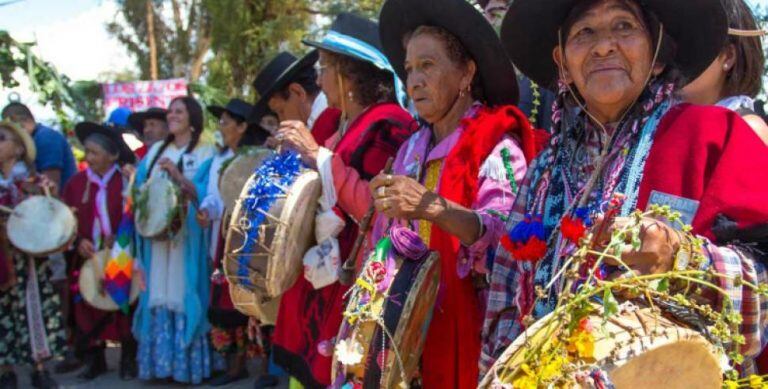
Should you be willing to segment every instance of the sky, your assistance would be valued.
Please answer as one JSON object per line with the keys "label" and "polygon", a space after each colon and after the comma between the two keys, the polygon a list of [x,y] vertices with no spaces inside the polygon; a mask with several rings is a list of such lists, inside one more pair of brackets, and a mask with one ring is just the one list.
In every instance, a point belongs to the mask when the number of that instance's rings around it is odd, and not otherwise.
{"label": "sky", "polygon": [[[35,52],[43,59],[53,64],[59,71],[74,80],[93,80],[101,73],[109,71],[135,70],[135,64],[123,47],[107,33],[105,25],[114,19],[117,9],[114,0],[23,0],[0,8],[0,29],[8,30],[12,37],[18,41],[37,41]],[[10,92],[19,93],[22,101],[35,105],[35,96],[23,85],[12,91],[0,87],[0,106],[4,105]],[[768,7],[768,0],[747,0],[750,4]],[[53,118],[52,111],[43,109],[43,116]],[[1,4],[13,0],[0,0]]]}

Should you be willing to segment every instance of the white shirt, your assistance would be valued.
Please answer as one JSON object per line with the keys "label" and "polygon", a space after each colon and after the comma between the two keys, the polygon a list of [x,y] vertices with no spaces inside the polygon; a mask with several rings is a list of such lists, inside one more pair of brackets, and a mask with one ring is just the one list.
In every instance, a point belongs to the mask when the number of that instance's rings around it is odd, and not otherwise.
{"label": "white shirt", "polygon": [[209,179],[207,187],[207,194],[200,204],[200,209],[206,211],[212,222],[212,229],[210,249],[211,258],[215,258],[219,239],[218,239],[221,226],[221,220],[224,210],[224,205],[219,188],[219,182],[222,165],[227,161],[235,156],[232,150],[228,148],[225,152],[215,155],[211,164],[209,174]]}
{"label": "white shirt", "polygon": [[307,121],[307,127],[311,130],[316,120],[319,116],[328,106],[326,97],[324,93],[320,92],[315,99],[312,105],[310,115]]}

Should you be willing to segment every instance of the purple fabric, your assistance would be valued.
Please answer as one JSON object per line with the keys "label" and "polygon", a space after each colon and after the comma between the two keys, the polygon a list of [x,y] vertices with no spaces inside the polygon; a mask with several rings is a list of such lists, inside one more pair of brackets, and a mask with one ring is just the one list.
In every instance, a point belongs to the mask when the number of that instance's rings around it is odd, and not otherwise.
{"label": "purple fabric", "polygon": [[[486,177],[480,177],[478,194],[471,208],[478,212],[483,222],[484,234],[473,245],[460,247],[457,272],[464,278],[473,270],[486,274],[486,258],[489,248],[495,248],[500,236],[505,232],[505,223],[497,215],[508,215],[516,198],[509,181],[505,178],[498,180]],[[421,168],[431,161],[445,159],[458,141],[463,131],[461,127],[452,133],[424,155],[431,140],[432,133],[430,128],[424,127],[414,134],[401,146],[393,165],[394,174],[415,177]],[[489,158],[501,158],[501,150],[506,148],[510,154],[512,168],[516,182],[521,182],[525,175],[527,168],[524,154],[513,137],[505,137],[494,149]],[[390,224],[389,219],[381,215],[376,218],[371,237],[372,247],[384,236]],[[418,223],[414,219],[411,226],[413,231],[418,231]]]}
{"label": "purple fabric", "polygon": [[429,250],[417,233],[410,229],[402,226],[398,224],[394,224],[390,230],[390,235],[395,251],[406,258],[413,260],[421,260],[428,254]]}

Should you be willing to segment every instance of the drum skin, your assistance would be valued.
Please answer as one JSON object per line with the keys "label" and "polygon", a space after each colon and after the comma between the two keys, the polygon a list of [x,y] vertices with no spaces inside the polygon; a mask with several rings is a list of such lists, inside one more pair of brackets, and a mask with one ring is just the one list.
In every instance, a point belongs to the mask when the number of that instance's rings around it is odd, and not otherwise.
{"label": "drum skin", "polygon": [[140,190],[139,199],[148,196],[146,200],[146,209],[142,209],[137,203],[135,214],[136,228],[139,235],[147,239],[160,240],[169,240],[181,226],[181,222],[184,218],[180,208],[180,201],[177,187],[171,180],[163,176],[158,175],[150,178]]}
{"label": "drum skin", "polygon": [[[620,313],[609,318],[603,331],[603,320],[600,311],[588,317],[595,331],[594,358],[598,366],[605,371],[616,388],[702,388],[721,388],[723,372],[718,361],[720,357],[717,349],[695,330],[687,328],[653,312],[648,308],[641,308],[633,311]],[[497,380],[497,374],[503,366],[518,366],[523,362],[526,341],[531,340],[534,344],[548,332],[545,322],[549,315],[541,319],[513,342],[496,362],[479,386],[481,388],[499,387],[503,384]]]}
{"label": "drum skin", "polygon": [[[380,321],[359,321],[352,325],[345,319],[340,327],[338,340],[354,339],[362,345],[364,358],[360,363],[352,366],[344,366],[336,358],[335,352],[332,367],[334,380],[342,371],[345,377],[351,376],[365,387],[400,388],[404,376],[408,385],[418,371],[424,344],[438,293],[441,268],[438,254],[433,252],[422,261],[407,260],[400,256],[396,256],[396,274],[386,293],[388,297],[380,304],[376,304],[371,308],[377,311]],[[352,292],[348,305],[357,304],[361,294]],[[400,360],[392,348],[397,348]],[[384,324],[386,330],[379,323]]]}
{"label": "drum skin", "polygon": [[[303,257],[308,248],[315,244],[314,225],[315,216],[322,185],[316,171],[305,171],[298,176],[282,197],[278,198],[267,212],[270,216],[266,218],[260,229],[258,242],[253,253],[242,252],[245,242],[245,225],[248,221],[241,206],[256,178],[252,176],[243,188],[233,211],[225,241],[224,271],[229,282],[254,293],[264,303],[281,295],[295,283],[303,268]],[[244,269],[238,259],[242,256],[248,257],[247,264]]]}
{"label": "drum skin", "polygon": [[[80,270],[78,282],[80,293],[88,304],[98,309],[105,311],[116,311],[120,308],[105,291],[100,287],[105,274],[104,269],[111,255],[109,250],[101,250],[95,254],[93,258],[88,259],[83,265]],[[131,285],[130,300],[131,305],[137,299],[140,292],[139,282],[137,277],[132,277]]]}
{"label": "drum skin", "polygon": [[7,224],[7,231],[9,240],[14,247],[23,252],[32,256],[41,257],[64,251],[74,241],[77,231],[77,221],[71,209],[64,203],[54,198],[46,196],[32,196],[18,204],[9,218]]}
{"label": "drum skin", "polygon": [[225,213],[229,214],[233,211],[237,200],[246,184],[256,168],[261,165],[263,161],[275,153],[269,149],[263,148],[253,148],[244,154],[235,156],[233,160],[227,165],[225,170],[221,172],[218,185],[222,200],[225,206]]}

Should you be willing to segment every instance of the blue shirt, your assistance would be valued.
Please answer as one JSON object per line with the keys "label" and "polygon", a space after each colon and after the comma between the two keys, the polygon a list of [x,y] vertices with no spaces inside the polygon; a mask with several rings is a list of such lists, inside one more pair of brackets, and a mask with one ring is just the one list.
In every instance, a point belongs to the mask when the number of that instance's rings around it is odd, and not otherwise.
{"label": "blue shirt", "polygon": [[62,188],[66,183],[76,172],[76,166],[75,159],[69,144],[66,139],[61,133],[54,130],[41,124],[37,124],[32,135],[37,152],[35,163],[37,171],[42,173],[44,170],[57,169],[61,170],[61,182],[57,183],[58,187]]}

